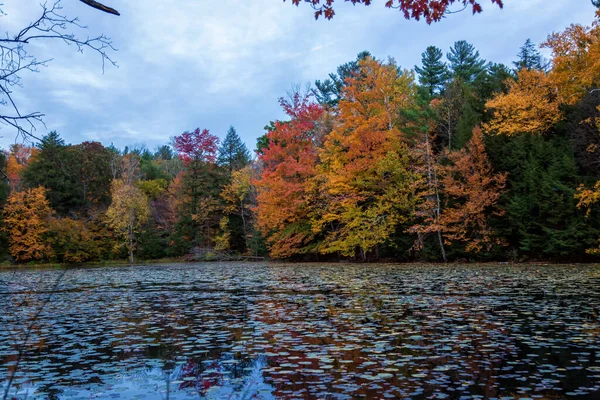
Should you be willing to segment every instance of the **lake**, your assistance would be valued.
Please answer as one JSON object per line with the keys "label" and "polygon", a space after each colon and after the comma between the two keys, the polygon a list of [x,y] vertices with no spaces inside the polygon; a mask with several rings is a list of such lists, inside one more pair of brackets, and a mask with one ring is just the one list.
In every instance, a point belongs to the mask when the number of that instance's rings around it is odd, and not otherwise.
{"label": "lake", "polygon": [[92,399],[238,399],[311,398],[315,399],[388,398],[435,399],[527,398],[536,399],[600,399],[600,265],[440,265],[220,263],[199,263],[126,267],[0,270],[0,397],[5,393],[8,381],[17,369],[7,398]]}

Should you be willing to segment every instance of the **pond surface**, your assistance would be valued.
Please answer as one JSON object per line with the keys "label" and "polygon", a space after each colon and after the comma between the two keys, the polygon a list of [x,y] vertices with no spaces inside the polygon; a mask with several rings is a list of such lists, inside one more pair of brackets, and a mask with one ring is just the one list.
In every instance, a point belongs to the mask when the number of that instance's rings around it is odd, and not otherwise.
{"label": "pond surface", "polygon": [[0,399],[11,376],[15,375],[7,398],[94,399],[162,399],[213,398],[236,399],[308,398],[316,399],[385,398],[437,399],[560,399],[567,398],[600,399],[600,266],[419,265],[394,265],[204,263],[86,269],[0,271]]}

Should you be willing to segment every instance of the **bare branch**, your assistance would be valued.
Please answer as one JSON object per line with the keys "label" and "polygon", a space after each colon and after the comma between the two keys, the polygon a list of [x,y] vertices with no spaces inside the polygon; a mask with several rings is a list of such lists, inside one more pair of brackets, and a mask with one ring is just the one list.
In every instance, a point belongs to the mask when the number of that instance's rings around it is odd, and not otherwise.
{"label": "bare branch", "polygon": [[[0,108],[0,122],[15,129],[20,137],[38,139],[33,133],[38,125],[43,124],[44,114],[39,112],[21,113],[17,103],[12,96],[12,88],[21,86],[21,74],[27,72],[39,72],[39,67],[47,66],[51,59],[40,61],[33,55],[28,52],[28,45],[34,42],[42,40],[61,40],[68,45],[74,45],[82,54],[86,48],[100,54],[103,74],[107,63],[117,67],[116,62],[110,57],[109,52],[116,51],[110,38],[104,35],[84,38],[76,35],[72,30],[77,29],[87,29],[87,26],[81,24],[78,18],[70,18],[60,12],[62,8],[59,0],[54,0],[50,5],[46,3],[42,4],[42,12],[39,18],[30,23],[13,36],[7,32],[4,37],[0,37],[0,105],[10,109],[9,114],[4,109]],[[79,0],[86,4],[98,9],[118,15],[117,11],[91,0]],[[5,15],[0,8],[0,16]]]}
{"label": "bare branch", "polygon": [[93,0],[79,0],[82,2],[92,7],[105,12],[119,16],[120,14],[118,11],[110,7],[104,5]]}

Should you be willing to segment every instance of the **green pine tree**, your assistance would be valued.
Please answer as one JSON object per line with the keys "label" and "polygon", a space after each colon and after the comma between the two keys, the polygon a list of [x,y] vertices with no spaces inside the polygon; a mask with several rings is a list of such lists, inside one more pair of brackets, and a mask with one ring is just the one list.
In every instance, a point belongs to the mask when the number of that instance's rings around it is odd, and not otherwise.
{"label": "green pine tree", "polygon": [[231,125],[224,140],[219,148],[218,158],[217,160],[219,165],[227,169],[230,175],[234,171],[241,169],[247,165],[248,165],[251,160],[250,153],[246,146],[237,133],[234,127]]}
{"label": "green pine tree", "polygon": [[566,138],[556,135],[547,137],[533,134],[523,134],[511,137],[493,136],[488,138],[490,156],[497,170],[508,172],[508,190],[503,199],[502,207],[508,211],[505,217],[499,220],[499,229],[509,241],[512,247],[522,254],[535,259],[556,259],[580,256],[585,253],[585,249],[594,246],[597,230],[589,226],[582,212],[576,208],[575,191],[581,181],[579,177],[571,144]]}
{"label": "green pine tree", "polygon": [[450,68],[454,77],[456,77],[467,83],[473,82],[485,69],[485,60],[481,59],[478,51],[469,43],[463,40],[461,40],[454,43],[453,47],[451,47],[447,57],[450,62]]}
{"label": "green pine tree", "polygon": [[545,64],[543,58],[541,54],[536,48],[532,41],[528,38],[524,44],[520,49],[519,53],[517,54],[518,60],[513,63],[517,71],[522,69],[533,70],[531,69],[544,70],[545,68]]}
{"label": "green pine tree", "polygon": [[443,54],[441,49],[434,46],[430,46],[421,54],[423,67],[415,66],[415,70],[419,76],[419,83],[425,88],[430,96],[440,93],[449,77],[449,72],[446,63],[442,61]]}

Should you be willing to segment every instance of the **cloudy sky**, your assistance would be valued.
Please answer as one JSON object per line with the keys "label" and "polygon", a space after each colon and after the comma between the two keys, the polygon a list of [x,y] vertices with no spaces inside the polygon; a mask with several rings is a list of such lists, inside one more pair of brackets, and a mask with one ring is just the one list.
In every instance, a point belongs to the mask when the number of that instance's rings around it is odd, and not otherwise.
{"label": "cloudy sky", "polygon": [[[207,128],[222,139],[230,125],[234,126],[250,148],[254,148],[256,139],[269,121],[283,117],[276,99],[284,94],[295,84],[303,84],[324,78],[340,64],[354,59],[360,51],[367,50],[379,58],[394,57],[401,66],[411,68],[420,63],[420,55],[428,45],[436,45],[446,51],[455,41],[463,39],[473,43],[486,60],[511,64],[519,48],[528,37],[540,44],[551,32],[561,30],[571,23],[591,24],[595,11],[589,0],[506,0],[502,11],[487,0],[481,0],[485,12],[476,16],[466,12],[451,15],[441,22],[430,26],[423,22],[406,21],[397,10],[385,9],[381,0],[368,7],[351,5],[338,0],[335,19],[314,21],[310,7],[303,5],[297,8],[288,0],[217,0],[107,0],[103,1],[121,12],[120,18],[88,8],[77,0],[62,0],[64,14],[77,17],[90,28],[83,36],[104,33],[111,37],[118,51],[110,55],[118,62],[118,68],[107,67],[103,75],[99,55],[88,51],[81,54],[60,42],[52,41],[30,46],[29,50],[40,59],[53,58],[52,62],[38,73],[23,74],[23,87],[15,89],[15,96],[24,112],[39,111],[44,113],[47,130],[57,130],[70,144],[91,140],[121,146],[144,143],[151,149],[168,142],[170,137],[198,127]],[[5,16],[0,17],[0,30],[12,34],[39,15],[40,0],[3,0]],[[0,148],[15,142],[15,132],[0,124]],[[43,126],[38,135],[46,133]]]}

